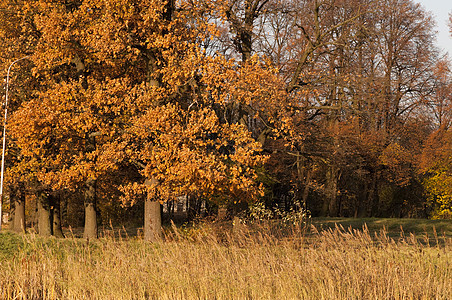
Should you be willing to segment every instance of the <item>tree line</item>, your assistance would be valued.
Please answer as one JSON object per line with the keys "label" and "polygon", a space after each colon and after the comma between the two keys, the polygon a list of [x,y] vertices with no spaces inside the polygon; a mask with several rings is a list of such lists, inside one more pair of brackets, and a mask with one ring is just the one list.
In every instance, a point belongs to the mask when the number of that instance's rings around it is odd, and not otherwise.
{"label": "tree line", "polygon": [[452,214],[451,167],[451,60],[435,46],[435,25],[432,15],[411,0],[131,0],[19,1],[7,0],[0,4],[0,70],[3,76],[13,60],[26,57],[14,66],[10,80],[9,118],[7,123],[6,186],[15,231],[25,229],[25,202],[36,203],[39,234],[61,235],[61,224],[76,223],[68,207],[83,209],[84,237],[97,237],[97,224],[122,220],[136,208],[144,215],[144,235],[147,240],[157,240],[161,234],[161,205],[184,195],[193,205],[204,202],[210,214],[227,209],[232,215],[254,203],[264,203],[268,207],[308,210],[313,216],[369,216],[450,218]]}

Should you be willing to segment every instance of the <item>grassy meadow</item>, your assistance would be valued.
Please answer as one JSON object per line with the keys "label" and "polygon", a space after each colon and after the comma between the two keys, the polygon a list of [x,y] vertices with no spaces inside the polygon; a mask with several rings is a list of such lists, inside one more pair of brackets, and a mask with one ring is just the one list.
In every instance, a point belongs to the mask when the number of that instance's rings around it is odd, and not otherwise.
{"label": "grassy meadow", "polygon": [[212,223],[182,228],[170,227],[165,229],[165,241],[157,243],[146,243],[137,237],[123,237],[114,232],[104,232],[103,237],[93,242],[73,237],[62,239],[49,238],[43,239],[33,234],[19,235],[7,232],[0,233],[0,299],[452,299],[452,240],[450,236],[452,223],[447,220],[443,229],[412,233],[406,231],[392,232],[386,231],[386,227],[344,227],[346,220],[339,220],[339,225],[331,225],[328,219],[316,219],[304,229],[294,228],[277,229],[267,224],[249,226]]}

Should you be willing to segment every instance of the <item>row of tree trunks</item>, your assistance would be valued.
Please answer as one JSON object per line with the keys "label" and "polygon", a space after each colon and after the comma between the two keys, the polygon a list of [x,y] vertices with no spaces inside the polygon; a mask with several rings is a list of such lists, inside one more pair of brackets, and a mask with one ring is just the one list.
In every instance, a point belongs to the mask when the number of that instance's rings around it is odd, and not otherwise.
{"label": "row of tree trunks", "polygon": [[[38,233],[43,236],[48,236],[53,235],[57,237],[63,237],[61,220],[60,197],[58,194],[53,194],[46,191],[40,191],[36,193],[36,208],[38,216]],[[26,230],[25,206],[26,200],[24,183],[18,183],[17,185],[10,188],[9,193],[11,204],[11,211],[12,217],[11,230],[18,233],[25,232]]]}
{"label": "row of tree trunks", "polygon": [[48,236],[53,235],[57,237],[64,237],[61,226],[61,220],[60,199],[59,195],[55,195],[46,191],[42,191],[37,194],[36,203],[37,201],[38,223],[38,233],[42,236]]}
{"label": "row of tree trunks", "polygon": [[[46,191],[41,191],[36,194],[36,200],[38,219],[38,233],[42,236],[49,236],[64,237],[61,224],[61,207],[59,195],[54,195]],[[154,242],[162,239],[161,220],[161,205],[154,194],[149,193],[145,201],[144,224],[144,240]],[[90,239],[98,237],[97,215],[96,202],[96,180],[91,179],[86,182],[85,199],[85,217],[84,238]],[[24,232],[26,228],[25,219],[25,194],[23,188],[18,187],[11,188],[9,192],[13,210],[12,213],[12,230],[16,232]],[[155,184],[155,181],[147,181],[148,184]]]}
{"label": "row of tree trunks", "polygon": [[[356,199],[355,207],[353,216],[356,218],[369,217],[377,217],[379,213],[381,204],[379,197],[378,172],[373,170],[368,178],[362,178],[363,183],[360,190],[362,191]],[[336,217],[341,215],[340,202],[341,199],[338,196],[338,184],[341,177],[341,171],[337,166],[331,165],[328,169],[326,176],[325,191],[325,195],[320,212],[320,216],[327,217]],[[305,192],[303,198],[307,197],[307,192]]]}
{"label": "row of tree trunks", "polygon": [[[162,239],[163,236],[161,227],[162,223],[161,216],[161,205],[157,198],[156,194],[149,192],[145,200],[144,217],[144,240],[151,242],[155,242]],[[89,239],[96,238],[98,237],[97,214],[96,201],[97,203],[96,194],[96,180],[90,179],[86,182],[85,199],[85,217],[84,238]],[[154,179],[150,180],[146,180],[145,184],[152,186],[159,183]]]}

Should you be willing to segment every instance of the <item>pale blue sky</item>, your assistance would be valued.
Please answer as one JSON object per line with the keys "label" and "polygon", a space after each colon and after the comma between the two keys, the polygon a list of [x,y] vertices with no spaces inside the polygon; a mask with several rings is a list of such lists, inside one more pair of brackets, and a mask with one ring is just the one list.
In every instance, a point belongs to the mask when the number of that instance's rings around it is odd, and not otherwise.
{"label": "pale blue sky", "polygon": [[442,53],[449,52],[449,58],[452,58],[452,38],[448,28],[448,14],[452,12],[452,0],[413,0],[419,3],[428,11],[432,12],[436,20],[438,33],[437,37],[437,41],[439,48],[445,51]]}

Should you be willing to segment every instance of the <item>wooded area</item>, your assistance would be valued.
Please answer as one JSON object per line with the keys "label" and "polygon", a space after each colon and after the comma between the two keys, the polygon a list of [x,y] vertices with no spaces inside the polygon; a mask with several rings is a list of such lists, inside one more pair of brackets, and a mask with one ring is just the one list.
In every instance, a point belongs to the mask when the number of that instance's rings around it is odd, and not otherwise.
{"label": "wooded area", "polygon": [[13,229],[20,232],[26,228],[26,219],[37,221],[39,234],[62,236],[61,226],[85,226],[84,237],[97,237],[97,226],[144,220],[144,235],[148,241],[160,237],[161,203],[170,213],[174,200],[184,198],[190,216],[216,214],[227,209],[231,216],[251,205],[263,202],[267,208],[308,211],[314,216],[452,218],[452,78],[450,57],[440,53],[435,46],[435,26],[433,16],[412,0],[104,0],[26,0],[5,0],[0,3],[0,72],[4,79],[12,61],[26,57],[12,67],[9,82],[5,197],[2,206],[11,212]]}

